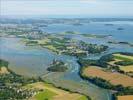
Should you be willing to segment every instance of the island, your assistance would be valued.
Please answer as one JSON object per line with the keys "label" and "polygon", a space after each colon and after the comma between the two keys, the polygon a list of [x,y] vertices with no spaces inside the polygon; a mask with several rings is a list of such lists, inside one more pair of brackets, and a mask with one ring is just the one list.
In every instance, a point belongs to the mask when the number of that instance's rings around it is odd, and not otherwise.
{"label": "island", "polygon": [[128,42],[118,41],[108,41],[109,44],[114,44],[127,45],[133,47],[133,44]]}
{"label": "island", "polygon": [[79,34],[82,36],[89,38],[99,38],[103,39],[104,38],[112,37],[112,35],[103,35],[91,34]]}
{"label": "island", "polygon": [[51,65],[50,63],[50,67],[47,68],[48,71],[53,72],[64,72],[68,69],[67,64],[62,61],[61,61],[54,59],[52,63]]}
{"label": "island", "polygon": [[73,38],[67,38],[61,35],[53,35],[48,34],[48,35],[44,37],[46,38],[40,39],[35,39],[33,40],[29,39],[25,40],[25,44],[30,46],[33,45],[39,45],[52,51],[58,54],[62,54],[74,56],[80,57],[89,55],[90,54],[102,53],[103,52],[107,50],[108,48],[108,46],[104,45],[100,45],[89,43],[84,42],[84,41],[72,39]]}

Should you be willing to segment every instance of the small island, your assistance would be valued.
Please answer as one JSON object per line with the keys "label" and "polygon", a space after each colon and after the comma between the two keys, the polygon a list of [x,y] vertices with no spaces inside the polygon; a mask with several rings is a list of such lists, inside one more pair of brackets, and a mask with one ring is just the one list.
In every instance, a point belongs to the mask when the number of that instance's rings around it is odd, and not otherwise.
{"label": "small island", "polygon": [[118,30],[124,30],[124,28],[120,27],[118,28],[116,29]]}
{"label": "small island", "polygon": [[133,44],[128,42],[118,41],[108,41],[109,44],[114,44],[127,45],[133,47]]}
{"label": "small island", "polygon": [[113,35],[103,35],[91,34],[79,34],[85,37],[92,38],[100,38],[101,39],[111,37]]}
{"label": "small island", "polygon": [[55,72],[64,72],[68,70],[67,64],[62,61],[57,60],[53,60],[52,64],[49,65],[51,66],[47,68],[48,71]]}

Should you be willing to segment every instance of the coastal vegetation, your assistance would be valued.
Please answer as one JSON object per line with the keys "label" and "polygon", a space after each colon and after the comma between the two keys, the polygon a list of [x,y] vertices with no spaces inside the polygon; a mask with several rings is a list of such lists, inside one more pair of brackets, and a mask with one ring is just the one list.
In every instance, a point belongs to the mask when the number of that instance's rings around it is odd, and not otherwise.
{"label": "coastal vegetation", "polygon": [[88,66],[92,65],[97,66],[104,68],[107,68],[109,64],[108,63],[109,61],[113,61],[114,58],[113,55],[109,54],[107,55],[105,55],[101,57],[101,58],[97,60],[89,59],[84,59],[80,58],[78,61],[78,63],[82,66]]}
{"label": "coastal vegetation", "polygon": [[2,59],[0,59],[0,67],[4,67],[2,66],[7,67],[8,67],[8,61],[6,61]]}

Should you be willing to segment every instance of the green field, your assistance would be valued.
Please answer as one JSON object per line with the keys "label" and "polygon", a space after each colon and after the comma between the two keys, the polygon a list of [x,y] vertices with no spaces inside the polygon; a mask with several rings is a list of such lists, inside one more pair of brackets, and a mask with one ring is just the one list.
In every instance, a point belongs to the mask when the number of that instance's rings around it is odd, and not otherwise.
{"label": "green field", "polygon": [[25,87],[26,88],[31,89],[40,90],[42,91],[37,92],[34,96],[29,99],[31,100],[88,100],[87,97],[81,94],[77,93],[75,93],[68,91],[57,88],[50,84],[47,84],[42,82],[38,82],[36,83],[30,84]]}
{"label": "green field", "polygon": [[124,55],[120,54],[113,54],[116,60],[117,59],[125,61],[133,61],[133,57],[131,56]]}
{"label": "green field", "polygon": [[53,92],[46,89],[47,90],[45,90],[41,92],[35,96],[36,100],[52,100],[52,99],[56,94]]}
{"label": "green field", "polygon": [[114,58],[114,61],[113,61],[109,63],[115,65],[119,66],[120,70],[124,71],[125,72],[133,72],[133,56],[126,55],[120,54],[113,54]]}
{"label": "green field", "polygon": [[87,96],[83,96],[78,99],[79,100],[89,100],[85,97]]}

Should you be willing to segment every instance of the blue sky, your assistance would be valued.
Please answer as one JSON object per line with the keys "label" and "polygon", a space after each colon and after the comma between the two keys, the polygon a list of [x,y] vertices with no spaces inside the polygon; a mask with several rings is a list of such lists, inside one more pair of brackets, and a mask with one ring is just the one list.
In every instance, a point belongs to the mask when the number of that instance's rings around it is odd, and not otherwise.
{"label": "blue sky", "polygon": [[77,15],[84,16],[97,17],[101,16],[108,17],[132,17],[133,15],[133,0],[1,0],[1,15],[20,15],[24,16],[35,15],[39,16],[40,15],[46,16],[49,15]]}

